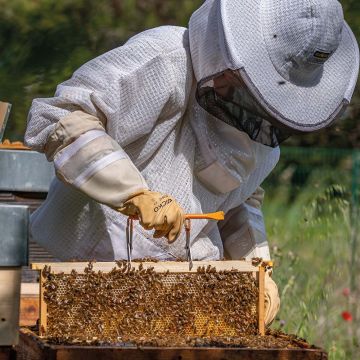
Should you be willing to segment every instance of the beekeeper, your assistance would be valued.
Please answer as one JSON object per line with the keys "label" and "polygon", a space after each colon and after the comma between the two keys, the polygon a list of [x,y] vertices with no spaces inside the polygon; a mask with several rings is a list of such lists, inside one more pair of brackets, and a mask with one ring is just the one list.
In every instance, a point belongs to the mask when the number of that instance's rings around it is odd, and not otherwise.
{"label": "beekeeper", "polygon": [[[341,5],[335,0],[208,0],[191,16],[189,29],[173,26],[155,28],[134,36],[125,44],[83,65],[70,79],[59,85],[54,98],[34,99],[29,115],[25,141],[33,149],[45,153],[49,161],[54,162],[58,179],[53,180],[46,202],[32,216],[31,229],[34,239],[59,259],[88,259],[109,260],[127,258],[125,230],[127,216],[138,214],[142,227],[136,225],[133,246],[133,258],[152,257],[160,260],[185,259],[185,236],[182,225],[185,213],[205,213],[222,210],[226,213],[224,222],[193,221],[191,245],[193,258],[199,260],[235,259],[257,257],[270,258],[261,209],[264,194],[259,186],[275,166],[279,158],[279,143],[294,133],[306,133],[328,127],[343,113],[353,93],[358,73],[358,48],[353,34],[344,20]],[[279,298],[275,283],[267,276],[266,285],[266,322],[271,323],[279,307]]]}

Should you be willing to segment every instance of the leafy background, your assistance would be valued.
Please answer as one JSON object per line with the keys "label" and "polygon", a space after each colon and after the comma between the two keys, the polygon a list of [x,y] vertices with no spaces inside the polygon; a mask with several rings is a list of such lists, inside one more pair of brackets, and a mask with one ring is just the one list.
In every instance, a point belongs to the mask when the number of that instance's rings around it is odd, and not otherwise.
{"label": "leafy background", "polygon": [[[267,194],[264,210],[273,256],[277,265],[274,276],[279,286],[282,297],[282,309],[273,326],[303,336],[330,351],[330,359],[360,359],[359,340],[360,323],[358,319],[360,298],[359,293],[359,245],[356,249],[358,228],[358,204],[360,163],[357,159],[360,142],[360,94],[357,86],[352,103],[341,121],[325,131],[304,137],[294,137],[288,140],[284,147],[282,160],[274,172],[264,184]],[[197,0],[0,0],[0,99],[14,104],[5,136],[14,140],[22,140],[26,124],[26,117],[33,98],[52,96],[57,84],[69,78],[75,69],[92,58],[108,50],[121,45],[131,36],[143,30],[164,24],[187,25],[190,15],[203,1]],[[342,0],[346,18],[356,35],[360,37],[360,2],[356,0]],[[343,319],[341,315],[345,311],[349,311],[353,321]]]}
{"label": "leafy background", "polygon": [[359,187],[360,151],[306,147],[284,147],[282,151],[281,161],[263,185],[267,193],[264,206],[265,218],[272,256],[275,262],[274,278],[279,287],[282,304],[281,309],[272,326],[290,333],[295,333],[328,350],[330,359],[360,359],[360,325],[359,318],[360,312],[359,273],[360,269],[359,246]]}

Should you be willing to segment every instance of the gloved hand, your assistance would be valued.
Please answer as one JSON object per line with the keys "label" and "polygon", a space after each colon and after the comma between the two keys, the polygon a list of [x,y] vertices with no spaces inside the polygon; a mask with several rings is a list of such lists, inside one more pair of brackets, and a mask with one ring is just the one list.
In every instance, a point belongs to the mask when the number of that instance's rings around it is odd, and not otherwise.
{"label": "gloved hand", "polygon": [[168,195],[150,191],[148,189],[134,194],[124,202],[123,206],[117,210],[123,214],[129,216],[135,216],[139,217],[140,224],[147,230],[155,229],[154,238],[166,237],[170,243],[175,241],[178,237],[181,231],[184,221],[184,212],[174,198]]}
{"label": "gloved hand", "polygon": [[267,326],[271,324],[275,318],[280,308],[280,299],[278,289],[276,284],[269,274],[268,271],[265,275],[265,323]]}

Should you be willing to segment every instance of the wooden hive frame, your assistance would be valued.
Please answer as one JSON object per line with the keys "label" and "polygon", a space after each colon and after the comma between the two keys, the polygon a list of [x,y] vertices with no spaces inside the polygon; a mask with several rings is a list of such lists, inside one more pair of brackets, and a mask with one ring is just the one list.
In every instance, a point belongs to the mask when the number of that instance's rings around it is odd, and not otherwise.
{"label": "wooden hive frame", "polygon": [[[272,266],[272,262],[261,262],[256,266],[250,261],[194,261],[191,271],[187,262],[175,262],[167,261],[165,262],[132,262],[131,267],[137,270],[141,264],[144,269],[151,268],[158,273],[169,273],[173,274],[190,273],[197,273],[199,267],[211,267],[216,269],[216,271],[229,271],[234,270],[245,273],[253,273],[256,277],[259,292],[258,297],[258,331],[260,335],[265,335],[265,301],[264,297],[265,277],[265,272],[267,267]],[[51,269],[51,273],[56,274],[70,274],[74,269],[79,275],[84,274],[84,270],[88,265],[88,263],[82,262],[58,262],[56,263],[35,263],[31,264],[31,269],[41,271],[46,267]],[[44,299],[44,293],[45,289],[44,284],[46,280],[43,276],[40,276],[39,307],[39,332],[40,336],[46,336],[47,332],[47,305]],[[112,271],[116,266],[116,262],[96,262],[92,264],[94,272],[100,271],[104,273]]]}

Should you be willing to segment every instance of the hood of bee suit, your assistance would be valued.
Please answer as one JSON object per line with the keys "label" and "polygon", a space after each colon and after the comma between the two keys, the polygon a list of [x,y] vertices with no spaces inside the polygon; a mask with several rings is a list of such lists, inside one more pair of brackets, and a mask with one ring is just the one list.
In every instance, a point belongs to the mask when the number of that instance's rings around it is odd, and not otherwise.
{"label": "hood of bee suit", "polygon": [[206,84],[208,90],[213,79],[226,70],[238,76],[259,107],[266,112],[267,120],[277,129],[291,133],[304,133],[316,131],[331,125],[343,112],[350,101],[357,81],[359,66],[359,49],[354,35],[344,19],[341,4],[336,0],[249,0],[208,0],[192,15],[189,25],[190,46],[193,66],[198,85],[197,98],[201,89]]}
{"label": "hood of bee suit", "polygon": [[221,35],[220,22],[218,21],[219,11],[217,1],[219,0],[210,0],[212,1],[207,1],[196,11],[192,14],[189,24],[189,30],[191,57],[195,76],[198,83],[202,80],[213,77],[216,74],[220,73],[228,68],[223,46],[221,40]]}
{"label": "hood of bee suit", "polygon": [[191,17],[189,27],[190,47],[194,73],[198,84],[197,99],[191,119],[191,125],[196,136],[201,157],[195,171],[197,177],[212,193],[223,194],[228,193],[246,184],[250,176],[258,166],[273,168],[279,159],[279,148],[275,146],[266,146],[259,142],[254,141],[242,128],[235,125],[231,127],[231,122],[219,116],[201,102],[198,97],[199,85],[205,79],[210,79],[228,69],[221,40],[218,17],[218,0],[213,1],[207,1]]}

